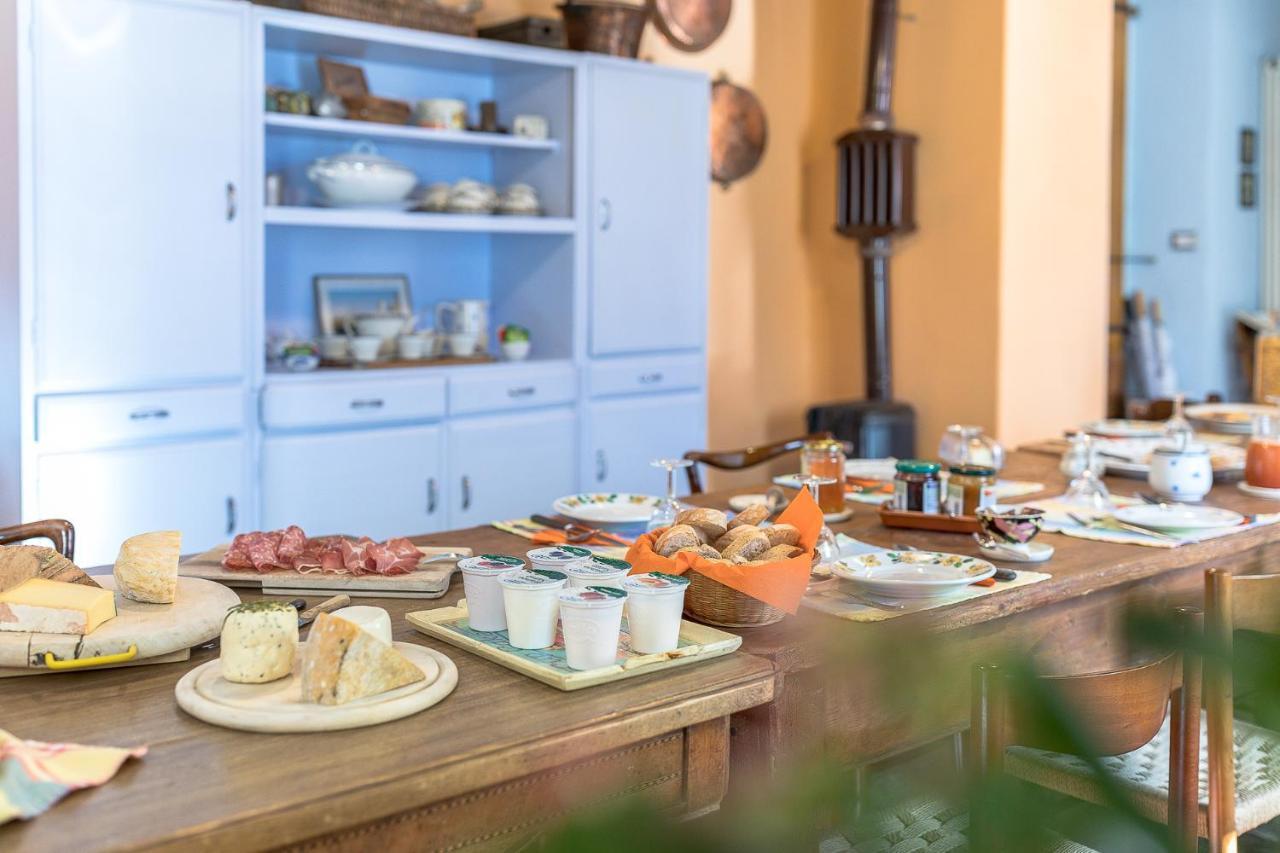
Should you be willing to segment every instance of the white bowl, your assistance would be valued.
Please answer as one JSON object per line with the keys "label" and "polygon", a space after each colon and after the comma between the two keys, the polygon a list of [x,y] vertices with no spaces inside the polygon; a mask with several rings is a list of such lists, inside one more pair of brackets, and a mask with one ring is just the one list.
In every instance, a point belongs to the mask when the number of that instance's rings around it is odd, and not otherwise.
{"label": "white bowl", "polygon": [[393,316],[366,316],[355,319],[355,327],[358,334],[362,336],[374,336],[385,339],[394,338],[405,330],[406,322],[405,317]]}
{"label": "white bowl", "polygon": [[382,337],[361,335],[350,338],[349,343],[350,349],[355,360],[359,362],[370,362],[377,359],[383,341]]}
{"label": "white bowl", "polygon": [[521,341],[513,341],[501,343],[501,351],[505,359],[512,361],[518,361],[523,360],[528,357],[531,346],[531,342],[527,340]]}

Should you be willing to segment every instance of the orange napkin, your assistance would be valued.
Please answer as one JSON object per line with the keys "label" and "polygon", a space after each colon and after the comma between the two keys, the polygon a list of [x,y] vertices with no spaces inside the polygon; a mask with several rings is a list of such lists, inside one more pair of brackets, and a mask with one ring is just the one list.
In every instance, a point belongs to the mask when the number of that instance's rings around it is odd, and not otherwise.
{"label": "orange napkin", "polygon": [[666,528],[660,528],[637,538],[628,551],[625,559],[633,565],[632,574],[656,571],[679,575],[691,569],[740,592],[792,614],[796,613],[808,583],[814,549],[823,521],[823,515],[807,489],[802,489],[776,522],[793,524],[800,532],[800,546],[805,550],[800,556],[761,566],[748,566],[713,562],[691,552],[681,552],[672,557],[664,557],[653,551],[653,543]]}

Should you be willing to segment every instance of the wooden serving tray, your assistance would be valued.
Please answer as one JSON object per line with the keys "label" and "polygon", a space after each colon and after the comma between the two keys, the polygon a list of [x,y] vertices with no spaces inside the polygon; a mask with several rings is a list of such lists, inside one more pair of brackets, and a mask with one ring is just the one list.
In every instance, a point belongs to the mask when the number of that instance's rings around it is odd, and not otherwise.
{"label": "wooden serving tray", "polygon": [[[352,597],[439,598],[446,593],[456,566],[455,560],[434,563],[407,574],[391,576],[373,575],[352,576],[318,572],[306,574],[290,570],[279,570],[262,573],[254,571],[227,570],[220,563],[229,546],[221,545],[179,564],[180,576],[202,578],[233,587],[259,588],[264,595],[293,595],[302,594],[330,596],[343,593]],[[472,555],[472,549],[464,547],[440,547],[418,546],[425,557],[447,553],[459,553],[466,557]]]}
{"label": "wooden serving tray", "polygon": [[468,612],[465,598],[456,606],[408,613],[405,619],[418,630],[563,691],[576,690],[711,659],[734,652],[742,643],[742,637],[683,619],[678,649],[672,652],[644,655],[630,651],[627,624],[623,620],[623,638],[619,650],[620,661],[612,666],[591,670],[575,670],[568,667],[559,634],[555,645],[548,649],[536,650],[515,649],[506,642],[506,632],[481,632],[472,630],[466,623]]}
{"label": "wooden serving tray", "polygon": [[914,529],[954,533],[972,533],[980,531],[980,523],[976,516],[954,516],[938,513],[927,513],[891,509],[883,505],[879,511],[882,524],[887,527]]}

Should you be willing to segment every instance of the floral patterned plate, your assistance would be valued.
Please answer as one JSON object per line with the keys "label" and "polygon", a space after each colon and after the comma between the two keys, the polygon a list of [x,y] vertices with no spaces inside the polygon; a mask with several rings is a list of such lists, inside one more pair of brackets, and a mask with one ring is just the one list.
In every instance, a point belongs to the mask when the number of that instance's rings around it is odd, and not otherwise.
{"label": "floral patterned plate", "polygon": [[578,521],[593,525],[616,525],[648,522],[654,507],[659,502],[659,497],[624,493],[583,493],[560,498],[554,502],[553,508],[556,513]]}
{"label": "floral patterned plate", "polygon": [[887,551],[859,555],[843,559],[832,567],[833,573],[866,595],[887,599],[915,599],[947,596],[961,591],[970,584],[984,580],[994,575],[996,569],[991,563],[973,557],[929,551]]}

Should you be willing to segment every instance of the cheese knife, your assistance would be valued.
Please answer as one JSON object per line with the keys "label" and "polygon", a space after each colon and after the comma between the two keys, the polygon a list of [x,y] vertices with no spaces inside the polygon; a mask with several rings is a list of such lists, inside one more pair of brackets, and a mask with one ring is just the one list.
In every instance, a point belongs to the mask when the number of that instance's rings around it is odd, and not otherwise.
{"label": "cheese knife", "polygon": [[302,611],[299,615],[298,623],[300,628],[310,624],[321,612],[329,612],[347,606],[351,604],[350,596],[343,594],[338,594],[312,607]]}

